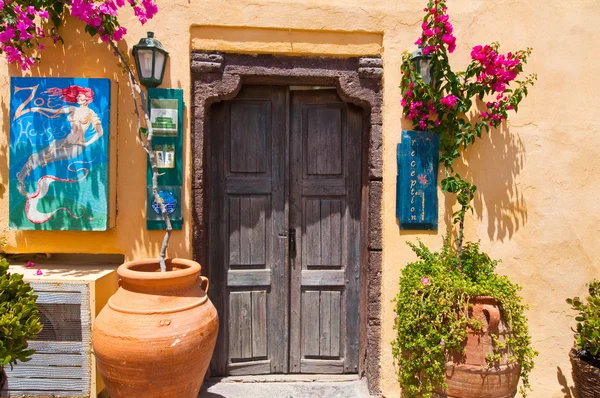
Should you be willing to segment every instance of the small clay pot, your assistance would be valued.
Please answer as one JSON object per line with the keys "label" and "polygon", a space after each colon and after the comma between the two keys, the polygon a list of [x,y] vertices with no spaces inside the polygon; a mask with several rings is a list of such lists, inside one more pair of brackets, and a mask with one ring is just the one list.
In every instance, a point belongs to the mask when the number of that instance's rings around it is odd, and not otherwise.
{"label": "small clay pot", "polygon": [[465,344],[465,355],[457,353],[451,356],[451,360],[446,363],[446,382],[448,386],[447,391],[436,391],[436,397],[460,398],[510,398],[516,396],[521,369],[518,363],[508,361],[508,355],[504,355],[500,361],[489,368],[485,368],[487,355],[493,353],[493,343],[490,333],[497,334],[502,343],[511,334],[506,323],[501,316],[500,305],[496,300],[488,296],[478,296],[470,299],[471,309],[471,317],[480,321],[483,326],[482,330],[477,331],[469,330]]}
{"label": "small clay pot", "polygon": [[120,266],[117,271],[120,278],[120,287],[95,320],[92,335],[93,350],[97,360],[97,365],[111,398],[197,398],[215,346],[218,329],[218,318],[217,313],[207,294],[209,284],[208,279],[200,275],[201,267],[197,262],[181,259],[166,259],[167,272],[160,272],[158,261],[154,260],[131,261]]}

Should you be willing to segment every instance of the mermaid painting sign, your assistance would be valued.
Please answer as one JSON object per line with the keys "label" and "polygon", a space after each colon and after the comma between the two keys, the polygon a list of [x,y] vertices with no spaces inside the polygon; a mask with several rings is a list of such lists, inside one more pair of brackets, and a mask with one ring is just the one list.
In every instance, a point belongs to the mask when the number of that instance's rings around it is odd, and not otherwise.
{"label": "mermaid painting sign", "polygon": [[11,82],[10,127],[10,199],[9,222],[10,229],[29,230],[82,230],[93,231],[106,230],[109,226],[108,191],[109,163],[110,79],[64,78],[37,78],[13,77]]}

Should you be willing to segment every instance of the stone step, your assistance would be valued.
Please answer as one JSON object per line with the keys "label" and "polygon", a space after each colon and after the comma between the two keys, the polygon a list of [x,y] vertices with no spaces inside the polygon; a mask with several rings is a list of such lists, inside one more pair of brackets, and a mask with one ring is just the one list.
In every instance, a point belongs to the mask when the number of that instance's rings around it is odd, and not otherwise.
{"label": "stone step", "polygon": [[322,398],[369,398],[370,396],[364,380],[359,380],[356,375],[348,376],[302,375],[295,376],[285,375],[274,375],[272,376],[254,376],[230,377],[217,380],[212,379],[204,383],[199,398]]}

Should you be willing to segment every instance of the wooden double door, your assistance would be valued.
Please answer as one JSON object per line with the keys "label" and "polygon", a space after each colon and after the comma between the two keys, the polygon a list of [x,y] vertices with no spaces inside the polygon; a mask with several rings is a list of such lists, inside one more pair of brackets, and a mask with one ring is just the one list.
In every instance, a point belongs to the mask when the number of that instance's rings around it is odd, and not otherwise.
{"label": "wooden double door", "polygon": [[278,373],[357,373],[359,341],[359,286],[361,243],[361,201],[363,161],[363,110],[342,101],[333,89],[306,90],[283,86],[244,86],[235,99],[214,104],[210,111],[209,164],[210,215],[209,256],[212,298],[220,315],[220,330],[211,373],[215,376]]}

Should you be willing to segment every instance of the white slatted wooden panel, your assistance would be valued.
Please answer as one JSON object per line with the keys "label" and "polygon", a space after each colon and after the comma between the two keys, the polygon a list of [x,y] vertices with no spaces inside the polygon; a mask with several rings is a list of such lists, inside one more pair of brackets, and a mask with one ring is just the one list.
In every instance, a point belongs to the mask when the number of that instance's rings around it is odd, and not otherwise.
{"label": "white slatted wooden panel", "polygon": [[72,397],[89,397],[91,385],[91,332],[89,298],[89,286],[84,283],[67,283],[53,282],[47,283],[31,281],[30,283],[38,297],[37,303],[40,310],[50,321],[60,322],[60,318],[54,321],[52,311],[44,311],[44,304],[73,304],[80,305],[81,319],[81,341],[29,341],[29,347],[37,351],[28,362],[18,363],[11,371],[10,367],[5,368],[9,380],[2,393],[2,398],[7,397],[65,396]]}

